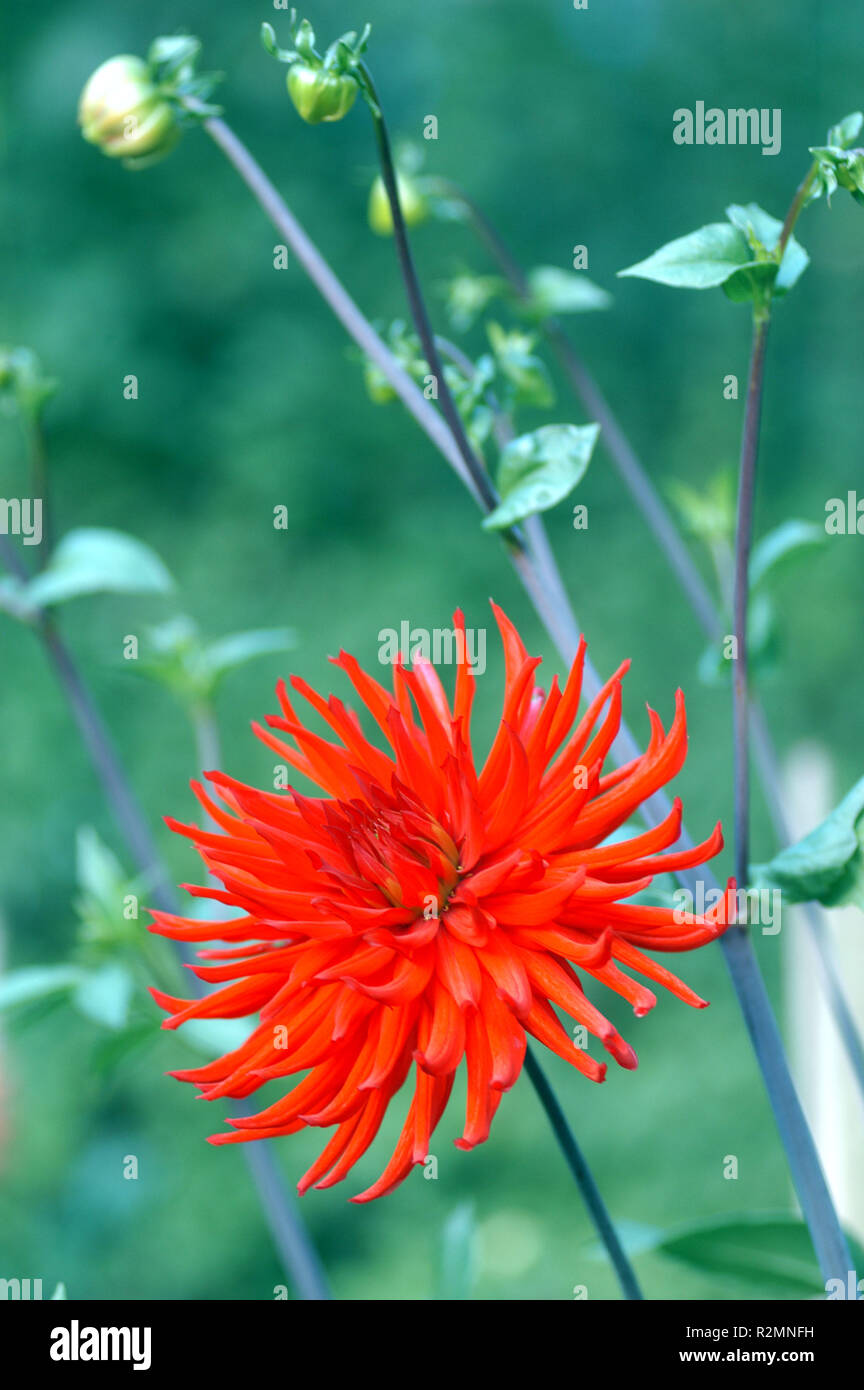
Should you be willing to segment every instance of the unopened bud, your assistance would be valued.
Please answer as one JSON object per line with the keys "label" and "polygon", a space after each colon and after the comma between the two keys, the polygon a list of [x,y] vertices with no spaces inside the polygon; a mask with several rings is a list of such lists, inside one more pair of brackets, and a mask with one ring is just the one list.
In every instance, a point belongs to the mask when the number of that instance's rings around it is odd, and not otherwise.
{"label": "unopened bud", "polygon": [[341,120],[353,106],[359,89],[356,80],[349,74],[338,74],[300,62],[295,64],[289,69],[286,80],[288,91],[298,112],[307,123],[314,124]]}
{"label": "unopened bud", "polygon": [[[397,178],[397,187],[400,205],[406,226],[418,225],[429,216],[429,205],[417,183],[407,175],[399,174]],[[379,175],[373,183],[370,193],[368,211],[369,225],[376,234],[383,236],[393,235],[393,221],[390,203],[383,178]]]}
{"label": "unopened bud", "polygon": [[81,95],[79,106],[79,121],[84,139],[98,146],[108,157],[124,159],[132,164],[155,161],[168,153],[178,141],[181,133],[175,109],[154,84],[149,66],[144,60],[130,55],[122,55],[107,60],[92,74]]}

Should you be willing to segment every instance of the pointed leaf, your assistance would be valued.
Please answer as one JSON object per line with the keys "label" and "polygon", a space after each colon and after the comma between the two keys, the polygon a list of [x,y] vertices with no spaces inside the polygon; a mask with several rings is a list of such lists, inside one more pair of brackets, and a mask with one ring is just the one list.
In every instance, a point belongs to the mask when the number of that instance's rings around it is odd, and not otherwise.
{"label": "pointed leaf", "polygon": [[[773,253],[778,243],[783,224],[754,203],[746,205],[730,205],[726,211],[731,223],[743,232],[760,268],[756,273],[766,275],[761,266],[769,266],[769,276],[773,278],[776,261],[761,261],[762,251]],[[789,237],[779,269],[774,280],[773,295],[781,298],[797,281],[809,263],[809,256],[794,237]]]}
{"label": "pointed leaf", "polygon": [[862,778],[828,817],[803,839],[782,851],[767,864],[753,866],[752,875],[758,886],[779,887],[788,902],[818,901],[827,906],[854,904],[864,910],[864,778]]}
{"label": "pointed leaf", "polygon": [[82,977],[81,970],[69,964],[44,967],[26,967],[0,975],[0,1011],[20,1005],[38,1001],[52,995],[72,990],[79,984]]}
{"label": "pointed leaf", "polygon": [[784,558],[803,549],[823,545],[827,539],[824,528],[813,523],[795,519],[790,519],[762,537],[754,547],[750,562],[750,585],[755,588]]}
{"label": "pointed leaf", "polygon": [[599,432],[599,425],[591,424],[586,426],[550,425],[512,440],[502,452],[497,482],[502,502],[483,522],[484,529],[502,529],[541,511],[548,510],[567,496],[583,477],[588,467]]}
{"label": "pointed leaf", "polygon": [[675,287],[701,289],[719,287],[743,266],[751,263],[752,257],[746,239],[739,229],[726,222],[707,225],[690,234],[667,243],[646,259],[618,273],[622,277],[631,276],[650,280]]}
{"label": "pointed leaf", "polygon": [[530,298],[522,307],[531,317],[542,320],[559,315],[595,311],[607,308],[612,302],[612,296],[581,273],[554,266],[540,266],[531,270],[527,276]]}
{"label": "pointed leaf", "polygon": [[259,656],[284,653],[296,644],[296,633],[288,628],[275,628],[243,631],[218,639],[206,645],[205,658],[207,668],[214,682],[227,672]]}
{"label": "pointed leaf", "polygon": [[81,528],[70,532],[61,540],[44,570],[24,588],[24,597],[37,606],[48,606],[85,594],[167,592],[174,588],[171,576],[155,552],[148,546],[123,532],[99,528]]}
{"label": "pointed leaf", "polygon": [[825,1284],[815,1256],[808,1228],[802,1220],[791,1214],[742,1214],[724,1221],[703,1223],[667,1236],[657,1247],[659,1252],[710,1275],[725,1276],[763,1286],[770,1284],[803,1297],[825,1291]]}

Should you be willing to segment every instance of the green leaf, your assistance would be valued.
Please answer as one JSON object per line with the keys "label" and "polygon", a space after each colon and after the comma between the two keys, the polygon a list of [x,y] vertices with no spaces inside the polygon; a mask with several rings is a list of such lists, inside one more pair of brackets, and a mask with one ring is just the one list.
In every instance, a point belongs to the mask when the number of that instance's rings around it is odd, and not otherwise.
{"label": "green leaf", "polygon": [[512,390],[512,404],[545,408],[554,404],[555,394],[545,363],[531,351],[536,343],[534,337],[518,331],[508,333],[498,324],[493,322],[488,325],[487,331],[498,367]]}
{"label": "green leaf", "polygon": [[709,545],[730,544],[734,536],[736,511],[736,479],[732,470],[723,470],[697,489],[682,481],[672,478],[666,484],[666,490],[672,502],[690,533]]}
{"label": "green leaf", "polygon": [[[748,650],[751,672],[754,676],[764,675],[776,661],[778,641],[775,606],[766,593],[756,593],[750,599],[748,619]],[[709,645],[703,652],[698,665],[698,674],[703,683],[710,685],[724,684],[730,680],[735,662],[724,655],[722,642],[716,642]]]}
{"label": "green leaf", "polygon": [[70,965],[58,965],[46,967],[25,967],[0,976],[0,1011],[20,1005],[38,1001],[52,995],[72,990],[79,984],[82,976],[80,969]]}
{"label": "green leaf", "polygon": [[780,268],[772,254],[778,242],[782,224],[753,203],[745,206],[732,205],[727,209],[728,223],[709,224],[688,235],[668,243],[645,260],[620,272],[620,276],[633,276],[680,288],[706,289],[722,286],[729,297],[739,302],[760,297],[773,285],[775,294],[783,295],[797,281],[810,259],[793,237],[789,239]]}
{"label": "green leaf", "polygon": [[864,196],[864,153],[857,149],[845,150],[837,145],[825,147],[810,147],[818,166],[818,178],[814,186],[812,197],[818,197],[824,190],[829,201],[838,186],[850,192],[857,201],[861,201]]}
{"label": "green leaf", "polygon": [[739,230],[726,222],[707,225],[690,234],[667,243],[645,260],[619,272],[619,277],[631,276],[650,280],[674,287],[699,289],[714,288],[723,284],[742,267],[751,263],[752,258],[745,238]]}
{"label": "green leaf", "polygon": [[855,142],[864,125],[864,113],[857,111],[846,116],[836,125],[829,130],[827,138],[827,145],[847,148]]}
{"label": "green leaf", "polygon": [[506,281],[496,276],[478,276],[466,274],[451,279],[446,288],[446,313],[453,328],[459,333],[467,332],[485,310],[491,301],[504,295],[507,289]]}
{"label": "green leaf", "polygon": [[[762,256],[766,252],[773,256],[784,224],[754,203],[745,205],[730,205],[726,210],[730,222],[744,234],[758,264],[763,266]],[[809,256],[794,237],[789,237],[779,269],[774,280],[773,293],[774,297],[781,297],[793,287],[809,263]],[[772,260],[767,262],[773,277],[776,261]]]}
{"label": "green leaf", "polygon": [[130,971],[122,963],[110,962],[99,968],[85,972],[79,982],[72,1001],[77,1010],[93,1021],[104,1027],[114,1030],[121,1030],[126,1026],[134,985]]}
{"label": "green leaf", "polygon": [[818,901],[828,907],[853,904],[864,911],[864,778],[862,778],[823,822],[799,842],[784,849],[768,863],[752,866],[751,875],[756,886],[779,887],[787,902]]}
{"label": "green leaf", "polygon": [[502,452],[497,481],[502,501],[483,522],[484,529],[504,529],[536,513],[547,510],[565,498],[578,484],[586,473],[599,432],[599,425],[591,424],[579,427],[572,425],[548,425],[512,440]]}
{"label": "green leaf", "polygon": [[[767,1284],[803,1297],[825,1291],[825,1283],[820,1273],[807,1225],[797,1217],[781,1213],[753,1213],[740,1215],[722,1221],[702,1223],[666,1236],[657,1246],[658,1252],[709,1275],[730,1277],[763,1287]],[[853,1259],[861,1254],[853,1251]]]}
{"label": "green leaf", "polygon": [[296,637],[292,630],[284,628],[250,630],[205,642],[192,618],[182,615],[146,630],[139,661],[130,668],[136,673],[155,680],[185,702],[209,701],[222,678],[231,670],[259,656],[283,652],[295,645]]}
{"label": "green leaf", "polygon": [[39,616],[39,610],[25,598],[26,584],[13,575],[0,578],[0,611],[4,612],[16,620],[28,623],[35,622]]}
{"label": "green leaf", "polygon": [[136,946],[140,939],[141,928],[136,919],[124,912],[126,897],[137,897],[142,884],[129,879],[113,852],[107,847],[92,827],[84,826],[79,828],[76,839],[76,878],[79,891],[74,903],[78,924],[78,942],[87,946],[97,948],[97,952],[114,951],[120,946]]}
{"label": "green leaf", "polygon": [[169,592],[173,587],[173,581],[163,563],[151,548],[123,532],[99,528],[80,528],[67,533],[59,543],[44,570],[24,588],[25,598],[33,604],[44,607],[82,595],[97,593],[126,593]]}
{"label": "green leaf", "polygon": [[81,826],[76,835],[76,876],[78,885],[103,905],[116,905],[118,893],[127,880],[117,858],[101,839],[97,832],[91,826]]}
{"label": "green leaf", "polygon": [[528,275],[529,298],[522,307],[528,315],[540,321],[559,315],[595,311],[605,309],[612,303],[612,296],[581,273],[554,266],[540,266],[531,270]]}
{"label": "green leaf", "polygon": [[442,1237],[438,1300],[459,1301],[470,1299],[472,1295],[476,1276],[477,1259],[476,1255],[477,1231],[474,1207],[472,1203],[464,1203],[455,1208],[445,1222]]}
{"label": "green leaf", "polygon": [[204,649],[205,662],[213,685],[226,673],[260,656],[283,653],[296,645],[296,633],[290,628],[274,628],[242,631],[207,643]]}
{"label": "green leaf", "polygon": [[813,523],[791,518],[762,537],[755,546],[751,555],[749,575],[751,588],[757,586],[785,558],[804,549],[820,546],[826,542],[825,528]]}

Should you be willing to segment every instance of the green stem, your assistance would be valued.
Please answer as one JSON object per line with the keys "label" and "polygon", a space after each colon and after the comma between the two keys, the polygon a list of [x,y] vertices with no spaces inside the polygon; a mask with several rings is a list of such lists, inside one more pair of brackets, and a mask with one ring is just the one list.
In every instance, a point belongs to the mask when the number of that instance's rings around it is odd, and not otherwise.
{"label": "green stem", "polygon": [[526,1050],[525,1069],[534,1086],[574,1180],[580,1191],[592,1221],[609,1255],[625,1298],[629,1300],[641,1300],[643,1296],[634,1271],[627,1257],[593,1176],[557,1098],[530,1047]]}
{"label": "green stem", "polygon": [[490,512],[498,502],[483,464],[477,457],[467,437],[463,423],[449,388],[414,263],[399,195],[397,177],[387,127],[377,92],[368,68],[363,63],[360,70],[374,127],[382,175],[390,207],[395,245],[413,322],[426,360],[437,383],[438,397],[444,416],[485,509]]}

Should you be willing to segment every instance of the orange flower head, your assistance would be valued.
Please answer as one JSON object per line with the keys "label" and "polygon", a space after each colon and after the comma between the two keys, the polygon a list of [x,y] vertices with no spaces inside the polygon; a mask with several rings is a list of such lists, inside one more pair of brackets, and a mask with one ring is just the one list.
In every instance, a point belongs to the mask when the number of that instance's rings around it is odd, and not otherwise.
{"label": "orange flower head", "polygon": [[467,1075],[466,1120],[457,1147],[468,1150],[486,1139],[499,1101],[521,1074],[528,1033],[596,1082],[607,1070],[574,1042],[555,1009],[595,1036],[622,1068],[638,1065],[632,1048],[588,998],[581,977],[590,976],[630,1001],[638,1017],[654,1007],[655,994],[626,971],[633,970],[699,1008],[705,1002],[644,951],[685,951],[717,938],[729,919],[728,898],[703,917],[630,901],[657,875],[702,863],[723,847],[719,824],[702,845],[662,854],[680,838],[681,803],[654,830],[608,842],[644,801],[679,772],[686,755],[685,709],[680,691],[668,733],[652,710],[648,749],[630,764],[604,774],[603,765],[620,725],[623,664],[578,719],[585,646],[582,641],[563,690],[555,677],[547,696],[534,682],[539,659],[529,658],[514,625],[493,605],[505,649],[506,677],[502,718],[482,770],[476,771],[470,728],[474,687],[462,613],[455,614],[456,681],[452,708],[432,664],[422,659],[395,663],[393,695],[343,652],[336,660],[382,733],[387,752],[366,739],[358,717],[333,695],[326,701],[296,676],[291,684],[335,733],[335,743],[305,728],[280,682],[280,713],[254,732],[285,761],[322,789],[323,796],[257,790],[217,771],[207,774],[219,800],[192,784],[216,830],[167,823],[193,840],[221,887],[188,887],[192,894],[236,907],[243,915],[214,923],[154,911],[154,931],[187,943],[218,939],[228,947],[199,953],[217,964],[192,967],[201,980],[220,987],[191,1003],[153,990],[171,1029],[192,1018],[259,1016],[243,1046],[202,1067],[172,1074],[196,1084],[205,1098],[247,1097],[269,1080],[301,1076],[291,1091],[254,1116],[232,1119],[233,1131],[211,1139],[221,1144],[291,1134],[309,1126],[337,1128],[298,1188],[327,1188],[344,1178],[375,1138],[389,1104],[413,1069],[413,1097],[394,1153],[378,1181],[353,1200],[364,1202],[389,1192],[425,1159],[463,1058]]}

